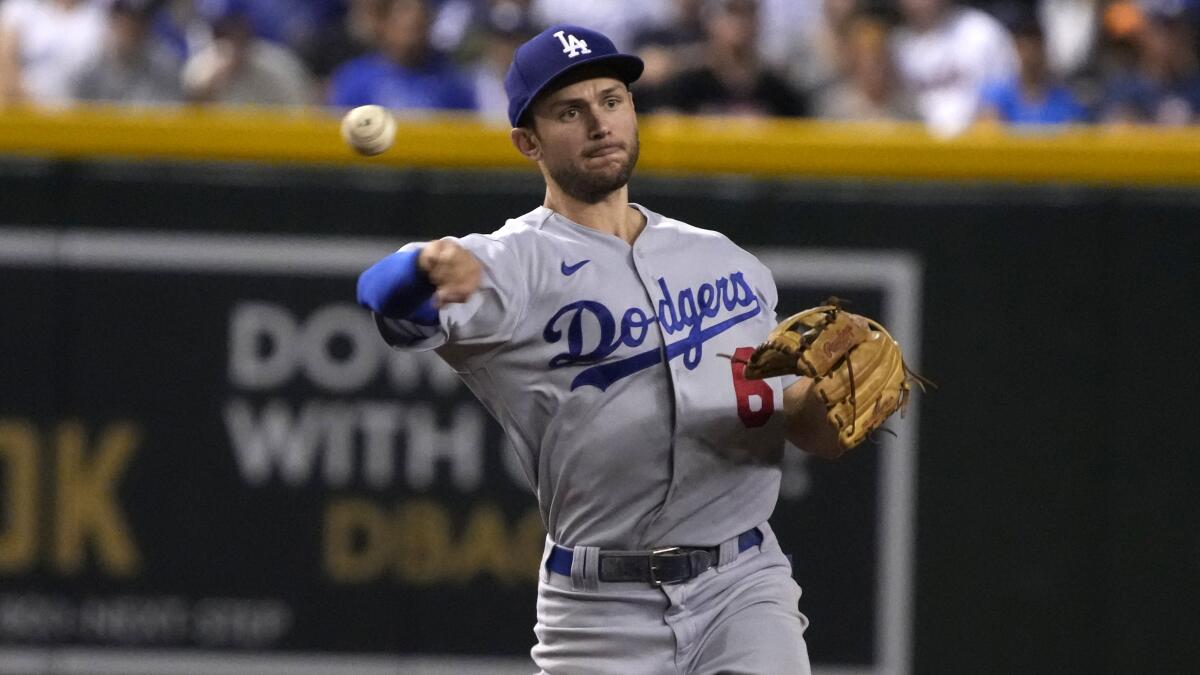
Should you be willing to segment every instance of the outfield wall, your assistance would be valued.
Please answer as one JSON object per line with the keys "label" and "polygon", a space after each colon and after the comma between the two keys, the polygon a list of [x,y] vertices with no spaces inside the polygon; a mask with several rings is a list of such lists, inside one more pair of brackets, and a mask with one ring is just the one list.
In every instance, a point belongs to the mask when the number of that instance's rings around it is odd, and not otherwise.
{"label": "outfield wall", "polygon": [[[235,327],[247,316],[278,316],[274,329],[301,342],[322,326],[353,325],[353,270],[407,240],[493,229],[541,202],[539,179],[505,144],[505,133],[463,120],[413,120],[401,134],[413,141],[380,160],[358,160],[338,145],[334,119],[249,117],[190,112],[134,119],[104,111],[0,117],[0,420],[0,510],[0,663],[71,664],[70,656],[184,649],[271,659],[298,653],[341,654],[340,662],[410,672],[431,655],[518,659],[532,641],[528,550],[540,535],[490,422],[434,364],[377,362],[353,383],[336,379],[354,337],[327,341],[331,364],[302,362],[263,381]],[[941,388],[917,400],[905,447],[868,447],[837,466],[795,461],[776,522],[796,556],[814,661],[828,672],[1189,672],[1200,662],[1200,613],[1185,599],[1197,572],[1200,453],[1185,420],[1197,403],[1188,347],[1198,328],[1200,145],[1195,131],[1077,132],[1054,138],[978,135],[955,142],[931,141],[912,129],[866,131],[790,122],[758,125],[660,120],[643,127],[644,169],[635,180],[631,198],[655,210],[722,232],[764,256],[789,287],[780,300],[796,310],[834,292],[891,321],[910,321],[920,370]],[[337,442],[294,430],[335,428],[369,407],[399,430],[392,474],[337,463]],[[268,411],[289,421],[298,463],[255,464]],[[158,642],[112,627],[128,613],[150,616]],[[889,472],[900,471],[907,500],[890,501]],[[354,541],[336,539],[329,523],[358,526]],[[449,555],[459,563],[421,567]]]}

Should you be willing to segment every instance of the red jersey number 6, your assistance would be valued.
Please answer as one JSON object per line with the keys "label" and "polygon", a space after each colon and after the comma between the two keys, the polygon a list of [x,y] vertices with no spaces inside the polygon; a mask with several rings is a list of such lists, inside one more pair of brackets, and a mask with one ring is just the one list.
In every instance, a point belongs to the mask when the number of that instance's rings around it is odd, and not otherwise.
{"label": "red jersey number 6", "polygon": [[761,427],[766,424],[774,410],[774,391],[765,380],[747,380],[744,376],[745,363],[754,352],[754,348],[748,347],[736,348],[731,364],[733,383],[737,400],[738,414],[744,425],[749,428]]}

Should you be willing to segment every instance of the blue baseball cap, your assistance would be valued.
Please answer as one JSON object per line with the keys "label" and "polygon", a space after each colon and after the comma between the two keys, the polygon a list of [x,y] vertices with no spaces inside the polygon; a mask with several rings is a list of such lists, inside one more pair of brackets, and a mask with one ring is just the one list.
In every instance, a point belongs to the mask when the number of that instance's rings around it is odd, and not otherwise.
{"label": "blue baseball cap", "polygon": [[509,99],[508,115],[513,127],[518,125],[532,101],[556,79],[580,66],[602,64],[610,68],[627,84],[635,82],[641,75],[645,66],[640,58],[619,52],[611,40],[601,33],[575,25],[560,24],[548,28],[519,47],[505,78],[505,89]]}

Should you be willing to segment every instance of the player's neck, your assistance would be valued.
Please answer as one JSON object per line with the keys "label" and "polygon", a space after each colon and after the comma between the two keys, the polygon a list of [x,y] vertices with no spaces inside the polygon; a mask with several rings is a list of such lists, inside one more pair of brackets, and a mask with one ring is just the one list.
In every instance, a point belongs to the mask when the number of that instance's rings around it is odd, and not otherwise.
{"label": "player's neck", "polygon": [[628,190],[627,186],[615,191],[599,202],[591,203],[572,198],[560,190],[548,187],[543,205],[576,223],[620,238],[631,246],[645,225],[645,218],[640,211],[630,207],[628,199]]}

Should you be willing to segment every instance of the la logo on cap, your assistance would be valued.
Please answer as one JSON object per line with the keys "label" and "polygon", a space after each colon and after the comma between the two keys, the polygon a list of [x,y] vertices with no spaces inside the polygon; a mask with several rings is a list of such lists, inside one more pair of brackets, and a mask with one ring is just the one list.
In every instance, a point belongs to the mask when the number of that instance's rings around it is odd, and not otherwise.
{"label": "la logo on cap", "polygon": [[567,54],[569,58],[574,58],[582,54],[589,54],[592,52],[587,47],[586,41],[580,40],[571,34],[565,34],[565,31],[561,30],[552,35],[559,39],[563,46],[563,53]]}

